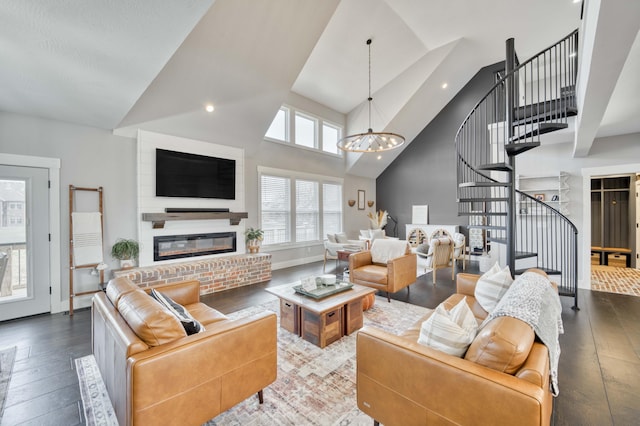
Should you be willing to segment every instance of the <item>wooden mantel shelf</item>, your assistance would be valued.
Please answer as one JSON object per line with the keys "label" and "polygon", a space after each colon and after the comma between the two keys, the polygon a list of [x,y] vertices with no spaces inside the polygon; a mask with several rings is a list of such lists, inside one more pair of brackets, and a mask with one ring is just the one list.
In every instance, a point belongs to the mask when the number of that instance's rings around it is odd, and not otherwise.
{"label": "wooden mantel shelf", "polygon": [[180,213],[142,213],[142,220],[152,222],[153,229],[164,229],[165,221],[194,220],[230,219],[230,225],[238,225],[241,219],[248,218],[248,212],[184,212]]}

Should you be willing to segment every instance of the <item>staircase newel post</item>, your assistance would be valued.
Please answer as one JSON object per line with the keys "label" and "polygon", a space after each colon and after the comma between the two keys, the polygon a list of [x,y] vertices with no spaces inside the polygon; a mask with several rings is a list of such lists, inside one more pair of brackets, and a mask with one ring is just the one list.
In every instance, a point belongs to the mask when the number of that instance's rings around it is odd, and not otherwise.
{"label": "staircase newel post", "polygon": [[[515,181],[516,171],[515,156],[509,155],[507,160],[512,169],[507,173],[509,186],[507,188],[507,201],[506,232],[507,263],[513,275],[515,270],[516,226],[516,204]],[[505,73],[507,77],[506,85],[505,120],[507,140],[503,143],[510,143],[513,133],[513,126],[516,95],[516,87],[517,83],[515,74],[510,74],[515,68],[515,55],[514,38],[509,38],[506,42],[506,50]]]}

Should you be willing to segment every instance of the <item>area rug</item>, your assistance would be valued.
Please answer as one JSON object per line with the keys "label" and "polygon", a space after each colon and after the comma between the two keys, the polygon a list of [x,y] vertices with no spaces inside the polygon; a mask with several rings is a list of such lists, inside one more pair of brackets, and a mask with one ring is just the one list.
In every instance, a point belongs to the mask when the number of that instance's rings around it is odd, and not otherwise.
{"label": "area rug", "polygon": [[14,364],[16,351],[16,347],[12,347],[6,349],[0,350],[0,419],[2,418],[4,410],[4,405],[8,390],[9,384],[10,382]]}
{"label": "area rug", "polygon": [[[249,425],[371,425],[373,420],[358,409],[356,399],[356,333],[346,336],[322,349],[285,330],[278,328],[278,376],[276,381],[264,390],[264,404],[260,405],[256,397],[249,398],[205,424],[206,426]],[[375,305],[363,314],[365,326],[374,326],[396,334],[408,328],[418,319],[429,311],[425,308],[393,300],[389,304],[385,298],[376,297]],[[279,313],[279,302],[276,300],[257,307],[250,308],[231,314],[234,318],[246,316],[264,309]]]}
{"label": "area rug", "polygon": [[600,291],[630,295],[635,296],[640,296],[640,270],[632,268],[624,268],[600,265],[591,265],[591,289],[595,291]]}
{"label": "area rug", "polygon": [[[276,381],[264,390],[264,403],[259,405],[257,397],[251,397],[209,421],[205,426],[334,425],[371,425],[374,420],[357,409],[355,381],[356,377],[356,333],[346,336],[322,349],[279,327],[279,301],[275,300],[261,305],[248,308],[228,315],[232,320],[268,310],[278,314],[278,369]],[[117,425],[111,405],[94,358],[90,355],[76,360],[83,404],[88,425]],[[377,297],[374,306],[364,313],[364,326],[373,326],[397,334],[411,326],[418,319],[430,310],[425,308],[394,300],[389,303],[385,298]]]}
{"label": "area rug", "polygon": [[97,364],[93,355],[89,355],[84,357],[75,359],[76,370],[78,377],[86,424],[89,426],[117,426],[118,422]]}

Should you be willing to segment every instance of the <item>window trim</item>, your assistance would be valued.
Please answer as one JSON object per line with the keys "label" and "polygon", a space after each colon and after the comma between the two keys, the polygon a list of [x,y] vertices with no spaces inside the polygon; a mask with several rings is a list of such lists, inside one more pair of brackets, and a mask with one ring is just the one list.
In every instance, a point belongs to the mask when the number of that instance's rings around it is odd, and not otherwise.
{"label": "window trim", "polygon": [[264,139],[270,141],[282,143],[288,143],[291,135],[291,131],[290,114],[291,108],[285,105],[281,105],[281,106],[267,129],[267,133],[273,121],[277,115],[280,111],[284,111],[285,115],[285,124],[284,122],[285,130],[285,138],[284,140],[272,137],[270,137],[265,134]]}
{"label": "window trim", "polygon": [[[323,126],[326,124],[331,127],[338,129],[340,138],[344,134],[345,130],[344,126],[323,117],[283,103],[279,110],[284,110],[288,112],[286,119],[287,131],[286,140],[282,140],[266,136],[266,132],[263,139],[268,142],[282,144],[288,146],[342,159],[345,158],[343,151],[338,149],[336,153],[326,151],[322,148],[323,142]],[[314,147],[309,147],[295,143],[295,118],[296,114],[315,121],[316,123]]]}
{"label": "window trim", "polygon": [[[262,175],[286,178],[290,179],[290,187],[291,195],[290,200],[291,206],[290,213],[291,238],[295,240],[295,225],[297,214],[295,202],[296,180],[310,180],[318,183],[319,210],[318,214],[319,220],[319,239],[315,240],[299,242],[297,241],[290,241],[286,243],[269,244],[265,246],[271,251],[276,251],[296,248],[322,245],[324,241],[324,215],[323,184],[328,183],[336,184],[342,186],[341,201],[341,208],[344,204],[344,179],[336,177],[308,173],[291,170],[281,169],[262,166],[257,166],[258,178],[258,209],[259,227],[262,228]],[[344,219],[345,211],[343,207],[341,210],[341,217],[342,227],[344,227]]]}
{"label": "window trim", "polygon": [[[296,110],[293,114],[293,124],[292,128],[293,132],[291,139],[293,143],[297,146],[305,147],[309,149],[318,150],[319,142],[319,136],[323,133],[319,130],[322,126],[322,123],[320,119],[311,115],[300,110]],[[313,122],[314,127],[313,132],[313,147],[310,146],[299,144],[297,140],[296,129],[296,119],[299,117]]]}
{"label": "window trim", "polygon": [[344,132],[344,127],[337,124],[328,120],[324,120],[320,126],[320,132],[319,141],[321,146],[319,149],[326,154],[328,154],[342,157],[342,150],[336,147],[336,153],[329,152],[324,150],[324,126],[331,127],[337,130],[338,136],[337,144],[343,136]]}

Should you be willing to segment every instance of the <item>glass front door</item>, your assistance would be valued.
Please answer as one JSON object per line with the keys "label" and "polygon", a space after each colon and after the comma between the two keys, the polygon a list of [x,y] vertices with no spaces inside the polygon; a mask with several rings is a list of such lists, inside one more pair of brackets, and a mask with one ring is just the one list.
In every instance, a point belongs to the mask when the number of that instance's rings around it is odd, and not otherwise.
{"label": "glass front door", "polygon": [[43,168],[0,166],[0,320],[6,320],[50,311],[49,278],[48,195],[48,171]]}

